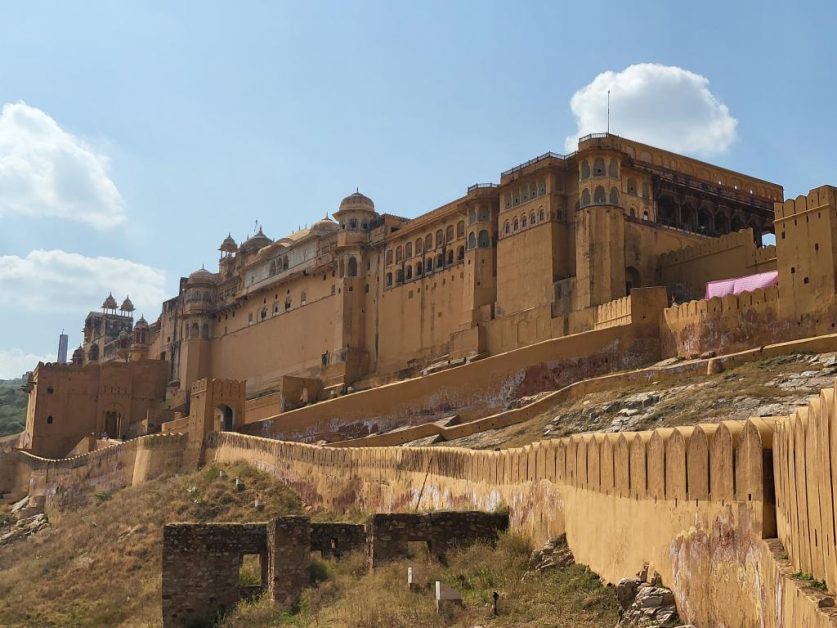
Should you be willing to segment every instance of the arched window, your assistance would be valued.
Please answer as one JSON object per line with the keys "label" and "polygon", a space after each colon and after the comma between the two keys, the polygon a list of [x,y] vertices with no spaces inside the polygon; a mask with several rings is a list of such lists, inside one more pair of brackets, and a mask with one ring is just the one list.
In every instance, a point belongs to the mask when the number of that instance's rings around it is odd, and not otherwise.
{"label": "arched window", "polygon": [[451,266],[454,262],[454,253],[453,249],[449,249],[447,255],[447,265]]}
{"label": "arched window", "polygon": [[504,196],[505,204],[505,208],[507,208],[511,207],[512,202],[510,193],[506,193]]}
{"label": "arched window", "polygon": [[393,260],[393,253],[392,249],[388,249],[386,253],[386,265],[388,265],[392,264]]}
{"label": "arched window", "polygon": [[191,338],[196,339],[199,337],[200,332],[198,323],[193,323],[191,327]]}
{"label": "arched window", "polygon": [[508,235],[510,232],[510,223],[507,219],[504,224],[504,234]]}
{"label": "arched window", "polygon": [[[209,325],[205,322],[202,326],[201,338],[205,339],[209,339],[210,335]],[[266,316],[266,307],[265,309],[265,318]]]}
{"label": "arched window", "polygon": [[529,221],[530,225],[534,225],[536,221],[535,213],[533,212],[531,212],[529,217]]}
{"label": "arched window", "polygon": [[649,187],[647,183],[643,183],[642,192],[642,197],[647,199],[650,195],[649,194]]}
{"label": "arched window", "polygon": [[598,158],[594,160],[593,171],[593,176],[599,177],[605,175],[605,163],[602,158]]}
{"label": "arched window", "polygon": [[283,270],[288,270],[289,266],[289,258],[286,256],[284,256],[283,259]]}
{"label": "arched window", "polygon": [[629,211],[629,213],[630,217],[635,218],[636,216],[636,211],[634,207],[631,207]]}
{"label": "arched window", "polygon": [[647,211],[644,211],[642,217],[642,219],[646,221],[649,220],[649,215]]}
{"label": "arched window", "polygon": [[526,228],[527,224],[527,218],[525,214],[521,217],[521,228]]}
{"label": "arched window", "polygon": [[468,249],[472,249],[476,248],[477,242],[476,238],[476,234],[473,231],[469,233],[468,239]]}
{"label": "arched window", "polygon": [[345,276],[345,261],[344,259],[340,259],[339,264],[339,277],[342,278]]}
{"label": "arched window", "polygon": [[582,192],[581,201],[581,207],[585,207],[589,205],[590,203],[590,194],[589,190],[585,188]]}
{"label": "arched window", "polygon": [[424,250],[427,251],[431,250],[433,247],[433,238],[432,234],[428,234],[425,238],[424,246]]}
{"label": "arched window", "polygon": [[276,260],[271,260],[269,272],[271,276],[276,274],[277,272],[277,267]]}
{"label": "arched window", "polygon": [[614,178],[618,177],[618,165],[616,159],[611,159],[609,166],[609,176]]}
{"label": "arched window", "polygon": [[422,275],[423,270],[423,266],[422,261],[419,261],[415,266],[415,276],[418,277]]}
{"label": "arched window", "polygon": [[273,315],[277,315],[279,312],[279,306],[278,302],[274,302],[272,310]]}
{"label": "arched window", "polygon": [[609,200],[610,204],[615,205],[619,205],[619,193],[617,187],[612,187],[610,191],[610,196]]}
{"label": "arched window", "polygon": [[456,230],[456,237],[459,238],[463,237],[465,232],[465,225],[464,221],[460,221],[457,223]]}
{"label": "arched window", "polygon": [[489,220],[491,214],[490,210],[486,207],[479,207],[479,222],[485,222]]}
{"label": "arched window", "polygon": [[593,201],[595,204],[602,203],[606,203],[606,194],[604,188],[601,186],[596,186],[593,197]]}
{"label": "arched window", "polygon": [[286,296],[284,304],[285,311],[289,311],[291,309],[292,305],[292,300],[290,296]]}
{"label": "arched window", "polygon": [[431,273],[433,270],[433,262],[431,257],[427,257],[425,261],[425,273]]}
{"label": "arched window", "polygon": [[513,223],[513,231],[516,232],[517,232],[520,227],[518,218],[514,218]]}
{"label": "arched window", "polygon": [[545,212],[543,208],[542,207],[539,211],[539,216],[538,218],[539,222],[543,222],[545,219]]}
{"label": "arched window", "polygon": [[636,182],[634,178],[629,178],[627,182],[627,193],[632,195],[636,195],[637,191]]}
{"label": "arched window", "polygon": [[412,279],[413,275],[412,267],[411,265],[407,265],[405,269],[405,277],[408,281]]}
{"label": "arched window", "polygon": [[386,274],[385,279],[385,287],[391,287],[392,285],[392,273],[390,272]]}
{"label": "arched window", "polygon": [[537,185],[535,181],[532,181],[529,186],[530,192],[530,198],[534,198],[538,195],[537,189]]}
{"label": "arched window", "polygon": [[581,178],[586,179],[590,177],[590,166],[588,161],[584,160],[581,164]]}
{"label": "arched window", "polygon": [[481,230],[479,234],[478,241],[478,245],[482,248],[490,246],[490,238],[488,230]]}
{"label": "arched window", "polygon": [[349,224],[351,230],[356,230],[357,228],[357,224],[358,224],[356,219],[351,219]]}
{"label": "arched window", "polygon": [[260,313],[260,318],[261,320],[265,320],[267,318],[268,312],[266,306],[264,309],[263,307]]}
{"label": "arched window", "polygon": [[403,250],[401,246],[400,245],[396,247],[395,252],[395,259],[396,263],[400,263],[402,261],[403,257]]}
{"label": "arched window", "polygon": [[454,235],[455,231],[453,225],[451,225],[446,228],[446,242],[452,242],[454,239]]}
{"label": "arched window", "polygon": [[423,247],[423,242],[422,238],[418,238],[415,242],[415,253],[418,254],[422,253]]}
{"label": "arched window", "polygon": [[413,246],[411,242],[409,242],[405,245],[404,252],[405,259],[412,257],[413,253]]}
{"label": "arched window", "polygon": [[542,195],[546,193],[546,185],[544,180],[543,179],[539,181],[539,194]]}
{"label": "arched window", "polygon": [[301,305],[305,305],[307,301],[307,296],[305,291],[302,291],[300,297],[300,303]]}
{"label": "arched window", "polygon": [[458,247],[457,256],[457,260],[460,261],[464,260],[465,252],[464,246],[460,246]]}
{"label": "arched window", "polygon": [[350,257],[348,263],[348,276],[353,277],[357,276],[358,268],[357,261],[355,257]]}
{"label": "arched window", "polygon": [[397,270],[396,278],[396,282],[400,284],[401,283],[403,283],[404,279],[404,272],[401,268]]}
{"label": "arched window", "polygon": [[476,209],[472,207],[469,211],[469,224],[473,224],[476,222],[477,216]]}
{"label": "arched window", "polygon": [[438,253],[436,257],[436,268],[439,269],[444,267],[444,257],[442,253]]}
{"label": "arched window", "polygon": [[436,231],[435,240],[436,247],[441,247],[444,243],[444,235],[443,231],[440,229]]}

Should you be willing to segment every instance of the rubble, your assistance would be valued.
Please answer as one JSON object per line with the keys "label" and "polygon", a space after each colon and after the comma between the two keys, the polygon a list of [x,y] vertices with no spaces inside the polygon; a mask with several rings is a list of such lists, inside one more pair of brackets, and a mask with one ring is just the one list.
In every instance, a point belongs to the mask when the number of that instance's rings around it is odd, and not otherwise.
{"label": "rubble", "polygon": [[558,537],[552,538],[547,541],[542,548],[532,552],[529,562],[527,570],[521,579],[525,580],[535,574],[547,572],[560,568],[568,567],[575,564],[574,557],[567,544],[565,534]]}
{"label": "rubble", "polygon": [[646,564],[636,577],[623,579],[616,585],[616,595],[620,605],[620,619],[615,628],[687,628],[680,621],[676,608],[674,596],[671,590],[662,586],[661,578],[655,573],[648,580],[648,568]]}
{"label": "rubble", "polygon": [[31,516],[21,517],[11,526],[4,528],[0,528],[0,546],[12,543],[30,536],[44,529],[49,525],[47,517],[44,513],[39,513]]}

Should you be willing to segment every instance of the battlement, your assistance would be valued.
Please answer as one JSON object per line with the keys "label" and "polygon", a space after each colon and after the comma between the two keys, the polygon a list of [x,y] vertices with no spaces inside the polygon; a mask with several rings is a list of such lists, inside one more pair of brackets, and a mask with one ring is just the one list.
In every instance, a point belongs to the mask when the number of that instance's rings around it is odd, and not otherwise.
{"label": "battlement", "polygon": [[779,294],[779,287],[775,285],[767,288],[742,293],[738,295],[727,295],[723,297],[715,297],[711,299],[696,300],[672,306],[663,311],[666,324],[673,326],[696,322],[704,318],[715,317],[727,313],[736,313],[749,308],[758,307],[766,304],[778,306]]}
{"label": "battlement", "polygon": [[596,306],[594,314],[594,330],[623,325],[629,325],[632,321],[631,315],[632,309],[632,298],[631,295]]}
{"label": "battlement", "polygon": [[778,222],[804,213],[807,211],[828,207],[834,208],[837,204],[835,201],[835,194],[837,190],[834,186],[826,185],[811,189],[807,195],[800,195],[793,199],[788,199],[783,202],[779,202],[775,203],[775,220]]}
{"label": "battlement", "polygon": [[753,229],[748,227],[739,231],[730,233],[717,238],[710,238],[693,245],[661,254],[658,259],[661,266],[669,266],[686,262],[692,261],[730,249],[749,246],[754,248]]}

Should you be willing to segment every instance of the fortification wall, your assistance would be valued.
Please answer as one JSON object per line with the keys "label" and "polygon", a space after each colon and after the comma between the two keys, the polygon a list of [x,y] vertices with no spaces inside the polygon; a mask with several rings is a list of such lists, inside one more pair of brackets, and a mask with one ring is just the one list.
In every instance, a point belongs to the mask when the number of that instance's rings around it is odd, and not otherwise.
{"label": "fortification wall", "polygon": [[671,287],[680,298],[701,299],[705,293],[705,284],[710,281],[738,277],[777,269],[776,246],[756,247],[752,227],[716,238],[711,238],[695,245],[665,253],[659,256],[660,275],[664,284]]}
{"label": "fortification wall", "polygon": [[632,310],[639,313],[628,326],[611,327],[550,340],[430,375],[355,393],[288,412],[244,426],[243,432],[259,436],[304,441],[320,440],[343,440],[407,425],[426,423],[465,406],[488,408],[504,405],[509,399],[565,386],[573,382],[615,370],[634,368],[659,359],[659,314],[666,300],[663,289],[634,290]]}
{"label": "fortification wall", "polygon": [[180,470],[187,437],[180,434],[160,434],[142,437],[117,445],[70,458],[55,460],[46,459],[21,451],[16,452],[18,471],[18,484],[27,483],[30,496],[44,496],[46,512],[56,515],[65,507],[84,503],[93,493],[108,492],[139,484]]}
{"label": "fortification wall", "polygon": [[833,333],[837,327],[837,311],[834,307],[834,297],[823,297],[815,310],[798,317],[789,318],[782,316],[780,309],[780,289],[778,285],[764,289],[705,300],[693,301],[665,309],[661,336],[663,355],[679,355],[685,357],[709,351],[727,353],[760,346]]}
{"label": "fortification wall", "polygon": [[262,439],[234,433],[213,434],[208,458],[224,462],[244,460],[288,483],[307,503],[337,510],[351,507],[384,512],[451,509],[493,510],[507,504],[512,526],[537,542],[565,532],[575,557],[611,582],[638,571],[646,560],[661,573],[665,582],[672,584],[688,620],[703,625],[755,625],[763,618],[762,597],[773,595],[758,577],[762,535],[774,529],[772,509],[764,500],[764,445],[762,432],[748,423],[728,422],[717,425],[661,430],[643,433],[582,435],[499,452],[474,451],[449,448],[387,448],[337,449]]}

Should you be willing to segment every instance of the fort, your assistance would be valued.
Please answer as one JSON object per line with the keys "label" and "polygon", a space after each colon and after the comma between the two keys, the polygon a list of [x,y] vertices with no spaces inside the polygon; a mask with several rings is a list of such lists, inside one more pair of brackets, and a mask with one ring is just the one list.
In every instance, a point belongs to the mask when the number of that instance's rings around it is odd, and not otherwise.
{"label": "fort", "polygon": [[[42,501],[47,513],[91,492],[125,488],[215,462],[245,462],[285,482],[307,505],[338,513],[353,509],[389,519],[390,526],[423,526],[436,511],[508,511],[508,525],[538,544],[563,534],[576,559],[613,584],[649,564],[673,591],[680,618],[699,626],[837,626],[833,600],[837,584],[837,439],[834,388],[827,389],[790,414],[632,432],[578,434],[495,451],[409,444],[423,437],[460,437],[525,421],[551,400],[642,379],[715,374],[737,363],[791,353],[837,351],[837,196],[828,185],[787,201],[780,186],[609,134],[584,137],[573,155],[546,154],[502,173],[498,183],[472,185],[464,196],[412,220],[377,211],[372,201],[358,192],[344,198],[335,214],[274,242],[261,231],[238,245],[230,236],[222,242],[218,272],[201,269],[180,280],[179,295],[165,302],[157,321],[135,321],[129,298],[119,308],[112,295],[86,319],[84,342],[69,365],[39,364],[28,379],[29,406],[25,431],[0,454],[0,491],[9,501],[26,496]],[[220,543],[218,552],[268,554],[270,542],[285,543],[280,521],[232,536],[208,529],[172,528],[165,536],[187,553],[196,545]],[[769,275],[768,286],[706,298],[708,282]],[[306,521],[298,545],[328,551]],[[791,574],[804,573],[825,584],[825,591],[802,586]],[[175,582],[163,602],[185,595],[185,584]],[[267,575],[265,585],[278,592],[290,582]]]}

